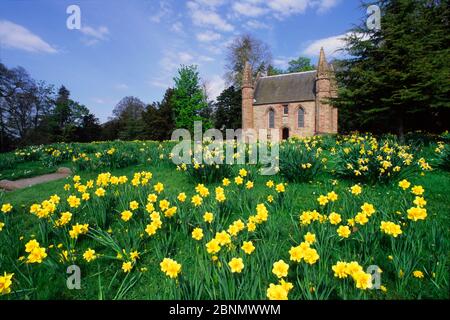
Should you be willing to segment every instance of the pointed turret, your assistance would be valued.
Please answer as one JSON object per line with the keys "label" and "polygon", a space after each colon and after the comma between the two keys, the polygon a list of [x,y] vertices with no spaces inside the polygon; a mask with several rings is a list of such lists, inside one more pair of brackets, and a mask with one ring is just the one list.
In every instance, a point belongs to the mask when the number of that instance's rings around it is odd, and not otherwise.
{"label": "pointed turret", "polygon": [[323,47],[322,47],[320,51],[319,59],[318,63],[317,72],[318,77],[328,77],[328,76],[330,69],[330,68],[326,60],[325,53]]}

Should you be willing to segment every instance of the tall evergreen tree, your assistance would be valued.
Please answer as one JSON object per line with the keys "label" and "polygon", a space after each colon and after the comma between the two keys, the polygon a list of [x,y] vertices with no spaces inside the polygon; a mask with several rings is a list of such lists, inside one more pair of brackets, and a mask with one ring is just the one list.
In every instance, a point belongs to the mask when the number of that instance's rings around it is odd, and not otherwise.
{"label": "tall evergreen tree", "polygon": [[215,123],[215,128],[222,130],[225,129],[236,129],[241,128],[242,124],[242,115],[241,104],[242,100],[241,95],[241,90],[237,89],[233,86],[231,86],[222,91],[222,92],[217,98],[215,105],[215,113],[214,117]]}
{"label": "tall evergreen tree", "polygon": [[143,114],[143,120],[145,124],[144,131],[144,138],[152,140],[170,140],[172,132],[175,126],[173,117],[172,100],[174,90],[170,88],[166,90],[163,100],[160,102],[149,105],[146,109]]}
{"label": "tall evergreen tree", "polygon": [[57,122],[58,126],[62,129],[66,123],[67,123],[70,116],[70,92],[65,86],[61,86],[58,91],[58,94],[55,103],[55,108],[54,112]]}
{"label": "tall evergreen tree", "polygon": [[350,58],[341,62],[340,70],[337,75],[340,86],[339,97],[331,102],[340,109],[341,124],[345,126],[352,119],[348,129],[357,129],[383,132],[395,130],[402,138],[406,130],[417,129],[440,130],[447,127],[450,107],[450,47],[450,35],[449,30],[450,8],[448,0],[381,0],[376,3],[381,8],[381,30],[369,30],[364,23],[354,29],[352,34],[347,39],[346,51],[350,54]]}
{"label": "tall evergreen tree", "polygon": [[81,121],[81,125],[77,127],[76,132],[76,137],[77,141],[82,142],[87,142],[96,141],[100,139],[101,127],[98,119],[93,114],[89,113],[82,117]]}

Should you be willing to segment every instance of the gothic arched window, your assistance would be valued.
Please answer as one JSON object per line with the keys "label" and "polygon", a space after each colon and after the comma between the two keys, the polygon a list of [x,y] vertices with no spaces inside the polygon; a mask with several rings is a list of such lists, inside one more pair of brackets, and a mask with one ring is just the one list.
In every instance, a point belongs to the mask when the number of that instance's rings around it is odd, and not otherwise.
{"label": "gothic arched window", "polygon": [[301,106],[298,110],[298,126],[299,128],[303,128],[305,123],[304,120],[305,112],[303,108]]}
{"label": "gothic arched window", "polygon": [[275,128],[275,111],[271,108],[268,113],[268,118],[269,128]]}

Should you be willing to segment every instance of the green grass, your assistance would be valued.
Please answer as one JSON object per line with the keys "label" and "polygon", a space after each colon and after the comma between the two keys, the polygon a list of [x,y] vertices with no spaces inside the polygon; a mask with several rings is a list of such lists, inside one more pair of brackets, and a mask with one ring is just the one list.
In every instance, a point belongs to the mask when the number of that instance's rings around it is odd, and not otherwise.
{"label": "green grass", "polygon": [[[288,280],[295,284],[289,299],[394,299],[449,298],[449,252],[450,173],[438,169],[408,179],[414,184],[424,186],[428,215],[425,221],[410,223],[405,219],[404,233],[398,240],[379,233],[379,219],[399,219],[395,211],[404,211],[411,206],[407,193],[402,193],[395,182],[363,186],[363,194],[358,201],[348,195],[348,188],[354,184],[352,180],[338,179],[331,173],[333,161],[328,170],[308,183],[289,183],[285,194],[272,204],[266,203],[269,210],[269,220],[254,234],[243,233],[236,245],[243,240],[252,240],[257,249],[251,256],[245,256],[236,246],[219,254],[220,265],[212,263],[205,249],[205,243],[213,237],[215,232],[225,229],[236,219],[245,219],[254,212],[257,203],[265,202],[268,190],[264,182],[271,178],[278,182],[283,180],[280,176],[270,177],[255,176],[255,189],[238,191],[233,185],[227,193],[227,204],[220,208],[210,199],[199,209],[193,208],[189,203],[181,204],[174,220],[163,220],[164,226],[153,239],[144,234],[141,243],[138,236],[146,226],[141,222],[143,210],[127,225],[117,217],[111,220],[109,226],[114,230],[113,237],[123,247],[139,247],[142,256],[133,272],[127,276],[120,270],[121,262],[104,256],[91,263],[83,262],[81,256],[84,250],[89,247],[110,257],[113,251],[88,237],[83,237],[77,244],[78,263],[82,268],[82,290],[67,290],[65,267],[71,263],[50,265],[23,265],[17,267],[16,259],[24,254],[23,247],[33,234],[39,239],[42,235],[42,223],[28,212],[29,205],[45,200],[53,194],[59,194],[63,203],[69,193],[62,190],[65,183],[72,183],[71,178],[55,181],[0,195],[0,203],[12,203],[16,209],[7,219],[7,226],[1,235],[13,245],[0,250],[0,272],[14,272],[19,292],[0,298],[69,299],[266,299],[266,290],[270,283],[276,283],[277,279],[271,272],[273,262],[283,258],[291,267]],[[339,200],[325,211],[339,211],[346,219],[356,214],[364,200],[374,204],[377,210],[375,222],[362,227],[349,239],[341,241],[335,236],[335,226],[315,224],[303,228],[299,224],[298,215],[305,210],[320,209],[315,198],[332,190],[339,194]],[[153,173],[152,184],[161,181],[165,186],[164,196],[174,203],[177,194],[182,191],[193,196],[195,184],[184,172],[176,171],[172,165],[142,165],[110,170],[113,175],[127,175],[130,179],[133,173],[145,170]],[[387,294],[377,290],[363,291],[355,289],[351,280],[339,280],[334,277],[330,267],[340,259],[348,261],[356,260],[365,268],[374,263],[382,268],[382,284],[388,288]],[[76,222],[96,221],[92,218],[105,209],[106,215],[117,216],[129,201],[139,198],[145,206],[145,196],[151,191],[150,186],[138,191],[124,191],[115,195],[108,193],[107,204],[97,203],[76,211]],[[312,246],[317,249],[321,257],[318,263],[311,266],[289,262],[289,249],[300,242],[307,231],[316,233],[318,243]],[[182,264],[182,274],[177,281],[169,279],[161,272],[159,265],[163,257],[171,257]],[[243,274],[231,274],[226,264],[234,256],[244,257],[245,268]],[[202,226],[206,239],[197,243],[189,234],[195,226]],[[201,217],[205,210],[214,211],[217,220],[210,226],[203,224]],[[47,245],[62,241],[59,234],[48,233]],[[82,181],[95,178],[99,172],[82,172]],[[419,280],[410,275],[415,269],[425,272],[425,279]],[[207,185],[213,198],[215,183]],[[399,268],[406,272],[404,277],[398,277]],[[389,262],[388,255],[395,255],[394,260]],[[147,268],[147,272],[138,272],[141,267]],[[431,147],[422,152],[431,154]]]}

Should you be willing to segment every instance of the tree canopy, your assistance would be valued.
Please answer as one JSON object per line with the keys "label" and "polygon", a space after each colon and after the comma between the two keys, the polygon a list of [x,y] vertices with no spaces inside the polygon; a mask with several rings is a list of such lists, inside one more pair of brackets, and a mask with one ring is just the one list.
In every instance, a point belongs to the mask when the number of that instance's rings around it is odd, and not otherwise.
{"label": "tree canopy", "polygon": [[176,128],[185,128],[192,132],[194,128],[194,121],[203,121],[203,128],[209,128],[211,124],[210,120],[202,116],[202,111],[208,107],[205,91],[201,84],[197,66],[192,65],[190,66],[183,66],[178,70],[178,74],[174,79],[175,87],[174,87],[171,101],[174,115],[174,120]]}
{"label": "tree canopy", "polygon": [[32,78],[23,67],[9,68],[0,62],[0,150],[5,151],[15,147],[30,144],[50,143],[60,141],[91,141],[99,138],[100,126],[97,118],[89,112],[88,108],[70,99],[70,90],[62,86],[55,95],[54,86],[48,84],[43,81],[38,81]]}
{"label": "tree canopy", "polygon": [[299,72],[310,71],[315,69],[314,65],[311,64],[311,59],[306,57],[299,56],[297,59],[290,60],[288,63],[288,66],[286,70],[280,69],[282,68],[277,68],[273,66],[269,66],[268,73],[269,76],[274,75],[285,74]]}
{"label": "tree canopy", "polygon": [[230,86],[222,91],[222,92],[217,98],[215,105],[214,123],[216,128],[221,130],[226,129],[236,129],[241,128],[242,124],[241,97],[241,90],[232,86]]}
{"label": "tree canopy", "polygon": [[249,62],[252,68],[253,76],[256,77],[258,73],[266,73],[271,63],[272,57],[269,46],[260,40],[248,34],[244,34],[234,39],[232,43],[228,47],[226,58],[227,63],[225,67],[226,69],[226,76],[227,82],[237,88],[241,86],[243,72],[246,62]]}
{"label": "tree canopy", "polygon": [[448,124],[450,105],[450,69],[449,50],[450,36],[449,15],[450,11],[448,1],[411,0],[383,0],[378,2],[382,13],[380,30],[369,30],[364,23],[354,28],[351,35],[347,37],[345,51],[349,54],[349,58],[341,61],[337,76],[340,86],[339,97],[332,102],[340,111],[340,127],[347,130],[357,129],[367,131],[382,132],[395,131],[402,137],[406,130],[421,129],[433,131],[443,130]]}

